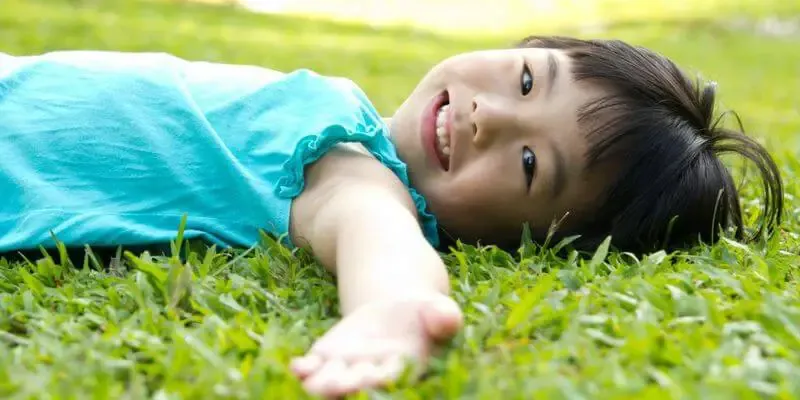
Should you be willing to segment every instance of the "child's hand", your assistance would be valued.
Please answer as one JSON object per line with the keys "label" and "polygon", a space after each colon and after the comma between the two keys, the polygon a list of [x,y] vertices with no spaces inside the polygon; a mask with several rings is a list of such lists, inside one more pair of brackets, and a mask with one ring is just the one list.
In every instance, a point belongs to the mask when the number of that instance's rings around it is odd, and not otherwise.
{"label": "child's hand", "polygon": [[461,328],[463,315],[456,303],[447,296],[438,293],[418,300],[399,300],[390,302],[367,304],[353,311],[316,342],[307,355],[293,361],[292,370],[303,382],[304,387],[312,394],[324,396],[337,396],[382,385],[397,379],[404,369],[406,359],[410,358],[425,363],[432,351],[434,342],[451,338]]}

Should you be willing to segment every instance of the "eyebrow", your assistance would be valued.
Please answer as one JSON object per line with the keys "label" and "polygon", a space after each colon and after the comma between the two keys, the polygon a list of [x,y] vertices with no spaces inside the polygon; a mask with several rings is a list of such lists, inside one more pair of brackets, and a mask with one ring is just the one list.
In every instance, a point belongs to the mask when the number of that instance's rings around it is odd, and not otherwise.
{"label": "eyebrow", "polygon": [[547,88],[548,95],[552,91],[553,87],[558,75],[559,63],[557,59],[552,51],[548,51],[547,57],[548,69],[548,90]]}
{"label": "eyebrow", "polygon": [[566,164],[564,155],[556,144],[552,140],[550,144],[554,158],[554,170],[555,170],[552,183],[552,198],[556,198],[560,195],[564,188],[566,183]]}

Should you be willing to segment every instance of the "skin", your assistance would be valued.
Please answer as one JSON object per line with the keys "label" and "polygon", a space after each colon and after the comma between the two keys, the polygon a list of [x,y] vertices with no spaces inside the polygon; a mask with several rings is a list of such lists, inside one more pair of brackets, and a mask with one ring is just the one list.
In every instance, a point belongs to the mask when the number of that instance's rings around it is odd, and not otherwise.
{"label": "skin", "polygon": [[[575,219],[593,203],[607,183],[601,170],[591,175],[584,173],[586,141],[577,123],[577,111],[580,106],[602,95],[599,89],[573,81],[569,73],[571,61],[561,50],[525,48],[466,53],[447,59],[432,69],[396,112],[391,121],[391,131],[400,156],[409,166],[411,182],[427,199],[434,214],[448,232],[465,241],[519,239],[522,223],[528,221],[533,228],[546,229],[553,220],[561,220],[567,212]],[[452,146],[449,171],[445,171],[427,156],[418,137],[420,116],[433,98],[445,89],[449,93]],[[523,164],[523,149],[526,145],[535,154],[536,164],[533,178],[528,189]],[[523,66],[526,62],[533,79],[532,89],[525,96],[522,92]],[[550,56],[555,64],[555,77],[551,79]],[[558,158],[561,158],[562,172],[558,173]],[[556,195],[554,189],[557,181],[560,189]]]}
{"label": "skin", "polygon": [[[545,228],[565,214],[578,215],[598,196],[605,182],[602,171],[584,172],[586,141],[577,125],[577,109],[602,93],[591,87],[573,82],[569,72],[570,59],[556,49],[509,49],[462,54],[448,59],[431,69],[388,123],[401,159],[408,164],[412,183],[427,199],[431,209],[448,233],[465,240],[518,238],[522,223],[527,222],[535,229]],[[397,378],[409,359],[425,362],[438,342],[455,336],[464,321],[458,305],[449,297],[449,282],[444,263],[422,235],[416,210],[405,186],[387,169],[357,146],[340,146],[307,169],[306,189],[293,203],[290,232],[295,243],[310,249],[337,278],[343,319],[315,343],[307,354],[294,360],[291,368],[311,394],[335,396],[385,384]],[[445,89],[450,97],[451,163],[446,172],[425,148],[420,127],[426,108]],[[523,161],[523,149],[526,145],[536,157],[529,188]],[[561,173],[557,173],[557,157],[562,159]],[[553,189],[558,178],[560,190],[556,196]],[[523,64],[527,63],[531,75],[523,73]]]}

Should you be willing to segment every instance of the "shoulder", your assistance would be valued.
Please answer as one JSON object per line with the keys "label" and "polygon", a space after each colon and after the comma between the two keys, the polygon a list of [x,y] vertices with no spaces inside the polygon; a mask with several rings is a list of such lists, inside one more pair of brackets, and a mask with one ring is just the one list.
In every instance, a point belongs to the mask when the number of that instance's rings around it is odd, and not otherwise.
{"label": "shoulder", "polygon": [[7,73],[36,73],[40,72],[55,73],[70,73],[99,74],[104,77],[128,75],[129,76],[145,76],[166,71],[173,72],[186,62],[176,57],[165,53],[145,53],[83,50],[63,50],[29,55],[11,55],[5,54],[0,60],[0,71]]}
{"label": "shoulder", "polygon": [[[326,155],[305,169],[305,189],[293,201],[290,218],[290,230],[293,241],[301,245],[308,245],[313,238],[328,238],[331,231],[343,221],[357,219],[369,209],[408,213],[419,222],[419,216],[414,202],[405,185],[396,175],[361,146],[355,143],[342,143],[329,150]],[[316,240],[317,247],[328,240]],[[315,253],[324,249],[316,248]]]}
{"label": "shoulder", "polygon": [[281,80],[279,89],[283,89],[307,109],[313,109],[315,113],[329,114],[334,113],[345,113],[370,123],[375,123],[381,119],[379,114],[366,94],[354,81],[343,77],[323,75],[308,69],[299,69],[286,74]]}
{"label": "shoulder", "polygon": [[[266,86],[281,79],[286,74],[260,66],[230,64],[186,59],[172,54],[159,52],[132,52],[81,50],[62,50],[38,54],[26,55],[0,54],[0,77],[42,80],[46,79],[59,82],[62,86],[77,83],[97,85],[103,83],[94,90],[101,90],[104,85],[124,84],[136,89],[140,89],[137,85],[146,84],[152,87],[166,88],[177,91],[187,91],[208,90],[220,86],[229,90],[236,87],[242,94]],[[120,96],[127,92],[121,91]]]}
{"label": "shoulder", "polygon": [[410,211],[415,212],[415,205],[404,182],[391,170],[382,163],[360,143],[340,143],[328,151],[325,156],[309,166],[305,172],[307,186],[302,195],[311,198],[325,199],[335,195],[348,192],[379,191]]}

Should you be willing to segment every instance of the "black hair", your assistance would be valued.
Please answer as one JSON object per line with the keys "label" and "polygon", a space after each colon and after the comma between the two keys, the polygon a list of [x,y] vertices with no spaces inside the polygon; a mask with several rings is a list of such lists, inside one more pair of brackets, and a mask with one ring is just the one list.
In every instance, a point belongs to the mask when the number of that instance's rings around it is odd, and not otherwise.
{"label": "black hair", "polygon": [[615,249],[639,253],[662,249],[672,250],[718,241],[721,231],[730,231],[737,240],[746,239],[738,192],[730,172],[719,157],[724,154],[739,155],[756,165],[763,187],[762,219],[757,229],[745,240],[755,240],[765,234],[772,234],[780,224],[783,210],[783,189],[779,171],[771,156],[763,146],[740,131],[724,128],[715,114],[716,85],[699,80],[693,81],[669,59],[652,51],[616,40],[583,40],[574,38],[530,36],[517,43],[518,47],[550,48],[563,50],[572,60],[571,75],[576,82],[585,82],[602,88],[606,95],[583,106],[579,111],[578,121],[589,143],[587,171],[603,163],[614,164],[615,178],[599,200],[599,205],[554,234],[555,238],[578,234],[580,238],[572,244],[579,249],[591,249],[610,235]]}

